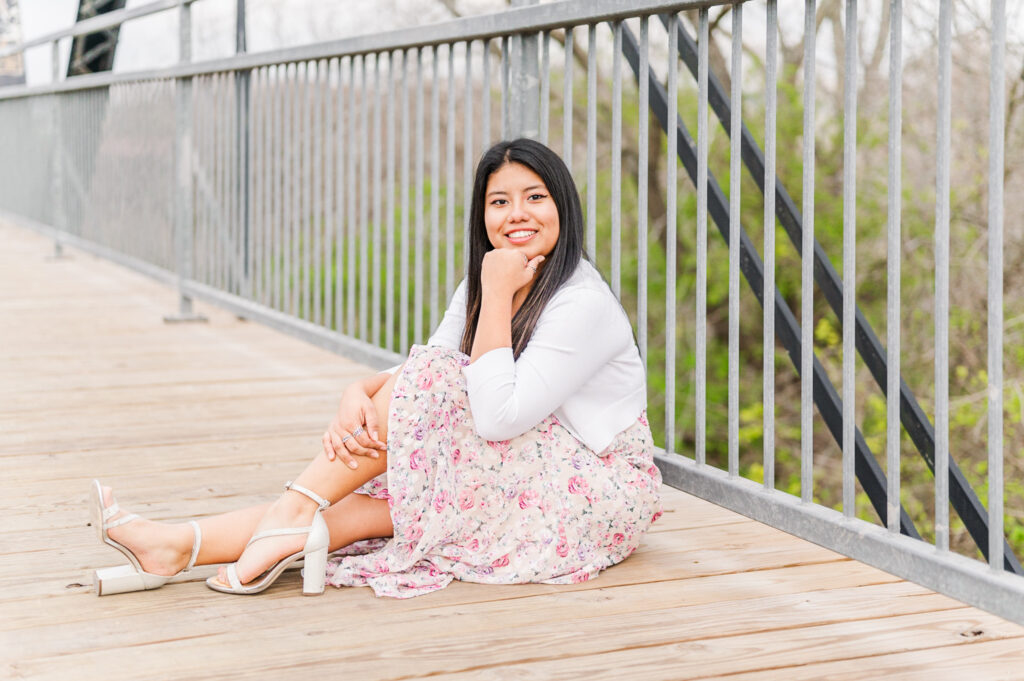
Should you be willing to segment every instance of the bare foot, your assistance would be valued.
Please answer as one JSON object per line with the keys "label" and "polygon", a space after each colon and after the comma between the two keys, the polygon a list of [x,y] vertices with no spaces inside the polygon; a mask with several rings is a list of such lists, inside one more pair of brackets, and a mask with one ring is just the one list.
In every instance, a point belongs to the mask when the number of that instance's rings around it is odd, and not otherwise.
{"label": "bare foot", "polygon": [[[157,575],[166,576],[174,575],[186,567],[191,554],[194,535],[192,528],[186,524],[172,524],[156,522],[140,518],[110,529],[106,532],[111,539],[121,544],[134,554],[144,571]],[[104,507],[108,508],[115,503],[111,488],[103,486],[102,490]],[[129,514],[123,509],[107,521],[111,522]]]}
{"label": "bare foot", "polygon": [[[299,552],[304,548],[308,534],[304,533],[293,534],[263,538],[248,545],[236,563],[237,576],[242,584],[246,585],[255,580],[281,559]],[[260,521],[253,536],[265,531],[283,528],[307,528],[311,526],[317,509],[317,504],[297,493],[286,492],[273,503]],[[225,586],[230,586],[225,567],[220,567],[217,580]]]}

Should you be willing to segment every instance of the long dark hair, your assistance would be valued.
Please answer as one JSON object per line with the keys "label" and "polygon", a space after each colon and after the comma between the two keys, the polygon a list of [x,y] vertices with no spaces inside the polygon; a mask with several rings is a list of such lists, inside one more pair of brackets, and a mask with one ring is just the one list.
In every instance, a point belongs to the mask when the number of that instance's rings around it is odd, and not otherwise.
{"label": "long dark hair", "polygon": [[485,152],[477,167],[470,211],[466,322],[460,350],[471,355],[482,303],[481,274],[484,255],[493,248],[488,237],[484,220],[486,187],[491,175],[506,164],[517,163],[529,168],[541,178],[556,206],[559,220],[559,237],[551,253],[547,255],[530,291],[512,320],[511,331],[513,354],[517,359],[528,343],[544,308],[561,286],[572,276],[584,254],[583,249],[583,219],[579,195],[570,172],[560,157],[544,145],[527,137],[498,143]]}

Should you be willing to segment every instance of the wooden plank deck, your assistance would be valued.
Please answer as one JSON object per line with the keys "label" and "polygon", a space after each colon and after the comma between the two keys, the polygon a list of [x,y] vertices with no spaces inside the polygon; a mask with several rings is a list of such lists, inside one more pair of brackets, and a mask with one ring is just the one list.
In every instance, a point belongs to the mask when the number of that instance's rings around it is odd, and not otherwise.
{"label": "wooden plank deck", "polygon": [[91,591],[90,570],[123,562],[87,527],[87,481],[96,476],[113,485],[123,506],[157,519],[180,519],[270,499],[318,447],[318,440],[345,382],[368,373],[365,367],[205,305],[209,324],[165,325],[161,316],[176,310],[176,293],[137,274],[80,252],[52,261],[49,240],[0,223],[0,510],[0,677],[14,679],[134,679],[291,678],[340,672],[354,679],[404,679],[431,676],[458,679],[698,679],[989,679],[1024,678],[1024,628],[666,487],[666,512],[634,556],[588,583],[570,586],[454,584],[439,592],[408,600],[377,599],[366,588],[332,589],[319,598],[302,598],[293,572],[263,596],[244,598],[215,594],[197,582],[171,585],[157,591],[96,598]]}

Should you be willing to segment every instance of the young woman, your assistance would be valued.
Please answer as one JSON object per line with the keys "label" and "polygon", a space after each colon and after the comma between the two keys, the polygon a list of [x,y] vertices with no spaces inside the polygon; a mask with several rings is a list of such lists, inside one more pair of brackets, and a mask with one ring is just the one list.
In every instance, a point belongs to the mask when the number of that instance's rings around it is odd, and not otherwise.
{"label": "young woman", "polygon": [[320,594],[325,585],[370,585],[378,595],[406,597],[442,588],[453,579],[491,583],[566,583],[586,580],[633,553],[649,524],[660,515],[660,474],[653,462],[653,446],[645,415],[645,375],[628,319],[601,276],[583,255],[583,221],[578,194],[568,170],[556,154],[536,141],[521,139],[497,144],[485,153],[476,171],[471,210],[468,276],[459,286],[441,324],[426,346],[414,346],[404,365],[348,386],[324,439],[322,451],[275,502],[185,524],[153,523],[121,511],[107,488],[94,481],[94,523],[102,539],[127,555],[135,570],[113,590],[153,589],[196,564],[232,563],[208,580],[210,588],[231,593],[258,593],[271,584],[291,562],[304,557],[303,591]]}

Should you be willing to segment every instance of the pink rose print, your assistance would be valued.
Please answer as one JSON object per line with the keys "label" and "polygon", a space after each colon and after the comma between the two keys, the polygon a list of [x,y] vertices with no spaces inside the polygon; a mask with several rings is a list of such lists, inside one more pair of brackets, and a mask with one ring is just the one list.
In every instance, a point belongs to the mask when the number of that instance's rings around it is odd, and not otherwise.
{"label": "pink rose print", "polygon": [[409,463],[410,468],[417,470],[422,470],[425,466],[425,452],[421,449],[416,449],[410,454]]}
{"label": "pink rose print", "polygon": [[651,521],[652,523],[658,520],[663,515],[662,511],[657,511],[652,517]]}
{"label": "pink rose print", "polygon": [[433,378],[430,373],[426,371],[422,371],[417,377],[417,387],[423,391],[428,390],[432,386],[433,382]]}
{"label": "pink rose print", "polygon": [[568,555],[569,549],[568,544],[563,537],[556,546],[556,551],[557,555],[564,558]]}
{"label": "pink rose print", "polygon": [[491,566],[496,568],[499,567],[504,567],[509,565],[509,554],[506,554],[501,557],[495,560],[491,564]]}
{"label": "pink rose print", "polygon": [[534,489],[528,489],[519,494],[519,507],[524,510],[531,507],[539,505],[540,500],[540,495],[538,491]]}
{"label": "pink rose print", "polygon": [[405,539],[410,542],[418,540],[422,536],[423,532],[422,528],[417,522],[406,527],[404,535]]}
{"label": "pink rose print", "polygon": [[625,539],[624,534],[620,533],[615,533],[613,537],[613,544],[618,545],[622,543]]}
{"label": "pink rose print", "polygon": [[575,494],[587,495],[589,491],[589,484],[585,479],[579,476],[572,476],[568,482],[568,488],[570,493]]}
{"label": "pink rose print", "polygon": [[434,499],[434,509],[437,513],[441,513],[449,504],[451,497],[450,493],[446,490],[444,490],[437,494]]}
{"label": "pink rose print", "polygon": [[473,490],[465,489],[459,493],[459,507],[463,510],[469,510],[474,506],[475,500]]}
{"label": "pink rose print", "polygon": [[572,575],[571,580],[574,583],[582,583],[588,581],[590,577],[589,573],[577,572]]}
{"label": "pink rose print", "polygon": [[657,466],[651,465],[647,470],[648,475],[653,478],[656,478],[659,474]]}

